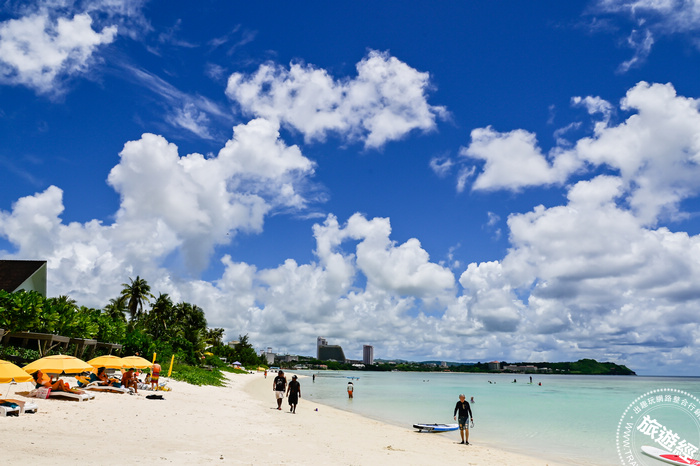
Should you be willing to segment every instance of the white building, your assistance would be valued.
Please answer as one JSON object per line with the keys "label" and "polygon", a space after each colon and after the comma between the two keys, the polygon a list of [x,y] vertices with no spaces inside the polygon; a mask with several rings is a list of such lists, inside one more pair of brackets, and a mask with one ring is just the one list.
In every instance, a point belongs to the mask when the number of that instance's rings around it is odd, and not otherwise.
{"label": "white building", "polygon": [[274,364],[275,362],[275,358],[276,354],[273,352],[271,347],[268,347],[267,350],[262,352],[262,356],[264,356],[267,362],[268,366]]}

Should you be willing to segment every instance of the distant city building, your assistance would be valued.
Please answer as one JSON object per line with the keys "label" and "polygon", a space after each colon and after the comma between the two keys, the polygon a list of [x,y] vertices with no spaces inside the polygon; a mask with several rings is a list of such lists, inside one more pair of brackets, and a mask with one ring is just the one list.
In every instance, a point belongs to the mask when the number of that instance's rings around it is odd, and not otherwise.
{"label": "distant city building", "polygon": [[447,362],[443,361],[442,361],[440,365],[441,368],[446,368],[448,367]]}
{"label": "distant city building", "polygon": [[262,351],[262,355],[266,360],[268,366],[273,365],[275,362],[276,353],[272,352],[272,347],[268,347],[266,350]]}
{"label": "distant city building", "polygon": [[501,363],[498,361],[493,361],[488,363],[488,369],[491,370],[501,370]]}
{"label": "distant city building", "polygon": [[317,359],[321,360],[320,353],[321,355],[320,348],[328,345],[327,340],[324,338],[319,336],[318,338],[317,336]]}
{"label": "distant city building", "polygon": [[229,341],[227,344],[229,347],[234,348],[240,344],[240,341],[236,340],[231,340],[233,341]]}
{"label": "distant city building", "polygon": [[362,359],[363,364],[368,365],[372,365],[374,360],[373,353],[373,346],[369,345],[363,345],[363,361]]}
{"label": "distant city building", "polygon": [[[538,368],[536,366],[532,365],[508,365],[503,367],[504,371],[508,371],[525,373],[530,372],[538,372]],[[545,368],[544,372],[549,371],[547,370],[549,369]]]}
{"label": "distant city building", "polygon": [[343,351],[341,346],[337,345],[329,345],[326,339],[319,336],[317,339],[317,359],[322,360],[331,360],[345,363],[346,359]]}
{"label": "distant city building", "polygon": [[318,357],[319,360],[328,361],[336,361],[340,362],[345,363],[346,359],[342,347],[339,345],[327,345],[319,347],[318,352],[319,352]]}

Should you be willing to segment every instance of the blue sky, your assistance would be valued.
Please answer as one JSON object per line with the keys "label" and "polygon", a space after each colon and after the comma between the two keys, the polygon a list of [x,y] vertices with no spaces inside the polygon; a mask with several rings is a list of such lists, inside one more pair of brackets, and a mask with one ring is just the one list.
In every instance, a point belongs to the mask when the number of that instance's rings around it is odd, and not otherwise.
{"label": "blue sky", "polygon": [[588,357],[621,363],[646,374],[698,374],[700,247],[698,209],[700,147],[699,70],[700,3],[694,1],[604,0],[585,2],[456,2],[434,5],[423,2],[288,3],[191,2],[6,2],[0,12],[0,257],[49,261],[49,295],[68,294],[84,306],[103,307],[130,277],[145,277],[155,291],[202,306],[211,326],[224,327],[230,339],[246,333],[257,347],[295,354],[314,354],[316,335],[343,346],[348,357],[360,358],[362,344],[374,344],[376,357],[462,361],[561,361]]}

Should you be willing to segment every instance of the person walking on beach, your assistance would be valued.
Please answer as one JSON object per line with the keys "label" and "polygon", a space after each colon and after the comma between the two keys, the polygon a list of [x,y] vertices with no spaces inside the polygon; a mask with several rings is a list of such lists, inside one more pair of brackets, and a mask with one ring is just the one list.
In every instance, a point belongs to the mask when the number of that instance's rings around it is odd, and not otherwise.
{"label": "person walking on beach", "polygon": [[455,420],[458,420],[460,435],[462,440],[461,444],[469,445],[468,439],[469,437],[469,420],[473,421],[473,416],[469,402],[466,401],[464,393],[459,395],[459,400],[456,404],[453,415]]}
{"label": "person walking on beach", "polygon": [[290,406],[290,412],[295,413],[296,407],[298,403],[298,398],[301,397],[300,383],[297,380],[297,375],[292,375],[292,381],[289,383],[287,391],[288,402]]}
{"label": "person walking on beach", "polygon": [[282,370],[279,370],[277,375],[273,381],[273,391],[275,391],[275,395],[277,400],[278,410],[281,410],[282,401],[285,396],[285,391],[287,387],[287,381]]}

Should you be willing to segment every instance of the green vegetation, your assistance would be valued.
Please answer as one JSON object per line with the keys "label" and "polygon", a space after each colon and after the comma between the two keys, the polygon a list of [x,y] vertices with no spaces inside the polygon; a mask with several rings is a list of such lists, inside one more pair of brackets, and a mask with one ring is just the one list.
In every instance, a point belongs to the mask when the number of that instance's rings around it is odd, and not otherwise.
{"label": "green vegetation", "polygon": [[[636,375],[635,372],[625,366],[609,362],[602,362],[602,363],[592,359],[582,359],[576,362],[566,362],[552,363],[546,364],[553,370],[567,373],[576,374],[603,375]],[[545,363],[536,363],[540,365]]]}
{"label": "green vegetation", "polygon": [[171,377],[176,380],[183,381],[195,385],[202,385],[225,386],[225,377],[221,371],[217,369],[208,369],[184,364],[177,362],[174,365]]}
{"label": "green vegetation", "polygon": [[40,358],[41,357],[38,350],[24,348],[18,347],[6,346],[4,347],[0,347],[0,358],[5,360],[10,359],[18,359],[28,361],[32,361]]}
{"label": "green vegetation", "polygon": [[[11,293],[0,290],[0,327],[11,333],[23,331],[54,334],[74,338],[95,339],[101,342],[123,344],[123,354],[128,355],[139,353],[149,359],[154,352],[161,365],[168,365],[173,354],[176,361],[172,374],[173,378],[196,384],[221,385],[224,377],[220,370],[227,365],[219,357],[225,358],[229,362],[238,361],[246,367],[256,368],[264,363],[264,359],[257,355],[246,335],[239,337],[241,343],[235,349],[223,344],[224,329],[218,328],[208,328],[204,310],[197,305],[185,302],[174,303],[167,294],[153,295],[147,281],[138,276],[123,285],[122,292],[102,309],[94,309],[81,306],[68,297],[46,298],[35,292],[20,291]],[[0,347],[0,354],[30,360],[40,358],[39,352],[20,348]]]}

